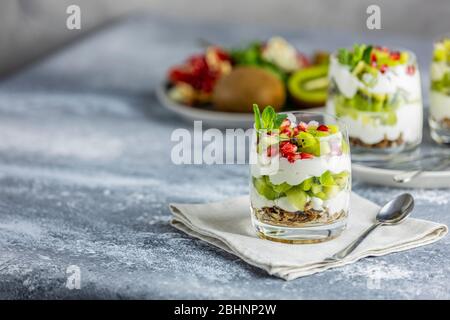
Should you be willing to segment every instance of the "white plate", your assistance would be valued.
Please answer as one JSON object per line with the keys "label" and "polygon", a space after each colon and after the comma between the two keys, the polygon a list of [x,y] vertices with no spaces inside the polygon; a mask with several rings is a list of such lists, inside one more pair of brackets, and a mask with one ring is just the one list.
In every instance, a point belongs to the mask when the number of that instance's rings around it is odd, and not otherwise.
{"label": "white plate", "polygon": [[[166,108],[186,119],[191,121],[200,120],[207,126],[221,128],[250,128],[253,124],[254,118],[252,113],[236,113],[216,111],[193,107],[175,102],[168,97],[165,83],[163,83],[156,88],[156,96],[160,103]],[[323,107],[318,108],[310,108],[306,111],[319,112],[325,111]]]}
{"label": "white plate", "polygon": [[369,167],[359,164],[352,164],[352,174],[357,180],[369,183],[388,186],[398,187],[421,188],[450,188],[450,171],[426,171],[410,181],[406,183],[399,183],[394,181],[393,178],[396,174],[402,173],[404,171]]}

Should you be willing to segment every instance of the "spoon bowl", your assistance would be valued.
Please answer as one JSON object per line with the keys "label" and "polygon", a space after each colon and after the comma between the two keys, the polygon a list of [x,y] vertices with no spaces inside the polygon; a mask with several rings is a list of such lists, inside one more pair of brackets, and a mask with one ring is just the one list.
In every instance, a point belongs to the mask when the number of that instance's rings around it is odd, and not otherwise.
{"label": "spoon bowl", "polygon": [[400,222],[406,218],[412,210],[414,206],[414,200],[412,196],[408,193],[404,193],[392,200],[385,204],[380,210],[376,217],[377,222],[384,224],[395,224]]}

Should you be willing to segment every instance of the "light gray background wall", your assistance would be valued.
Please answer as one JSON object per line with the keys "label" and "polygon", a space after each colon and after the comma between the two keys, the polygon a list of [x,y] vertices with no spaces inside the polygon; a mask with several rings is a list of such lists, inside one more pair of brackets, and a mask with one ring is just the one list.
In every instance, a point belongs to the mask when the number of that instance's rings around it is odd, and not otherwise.
{"label": "light gray background wall", "polygon": [[[80,35],[116,17],[138,11],[139,12],[147,11],[154,15],[163,16],[173,19],[193,20],[201,22],[210,22],[266,25],[287,28],[305,28],[338,29],[365,32],[366,7],[371,4],[379,4],[382,12],[382,30],[376,32],[385,33],[405,34],[416,36],[431,36],[450,31],[450,1],[444,0],[286,0],[118,0],[0,0],[0,73],[11,72],[18,67],[43,55]],[[82,31],[70,31],[65,28],[66,9],[69,4],[78,4],[82,10]]]}

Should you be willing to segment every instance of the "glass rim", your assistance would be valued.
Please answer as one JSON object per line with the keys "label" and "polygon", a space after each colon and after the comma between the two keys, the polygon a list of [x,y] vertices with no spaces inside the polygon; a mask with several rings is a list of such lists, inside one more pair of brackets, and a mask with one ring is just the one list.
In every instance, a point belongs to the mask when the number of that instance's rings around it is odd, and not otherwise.
{"label": "glass rim", "polygon": [[[347,138],[348,136],[348,129],[346,124],[338,117],[334,115],[324,111],[308,111],[298,110],[294,110],[292,111],[285,111],[277,112],[277,114],[292,114],[295,116],[299,114],[314,116],[330,117],[330,118],[334,119],[339,126],[340,132],[344,133]],[[263,133],[269,131],[266,129],[257,129],[255,128],[255,124],[253,124],[253,129],[258,133]],[[328,124],[324,123],[322,123],[326,125]]]}
{"label": "glass rim", "polygon": [[[405,65],[413,63],[416,64],[418,63],[416,54],[410,49],[400,46],[387,46],[385,47],[391,50],[407,52],[409,56],[408,63]],[[340,47],[332,52],[330,55],[330,60],[332,59],[336,60],[339,64],[339,65],[343,65],[337,60],[337,55],[339,50],[342,49],[347,49],[351,50],[353,48],[351,47]],[[450,33],[447,34],[450,36]]]}

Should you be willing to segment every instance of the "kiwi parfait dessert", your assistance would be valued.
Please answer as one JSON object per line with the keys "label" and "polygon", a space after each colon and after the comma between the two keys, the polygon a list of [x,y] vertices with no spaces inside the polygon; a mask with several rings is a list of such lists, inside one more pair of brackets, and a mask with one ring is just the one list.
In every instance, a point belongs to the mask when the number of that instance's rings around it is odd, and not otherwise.
{"label": "kiwi parfait dessert", "polygon": [[345,229],[348,212],[351,183],[351,173],[350,152],[345,128],[335,117],[323,113],[303,112],[277,113],[269,105],[260,113],[258,106],[254,104],[255,122],[255,140],[251,165],[250,193],[252,222],[259,236],[271,240],[289,243],[307,243],[324,241],[338,236]]}
{"label": "kiwi parfait dessert", "polygon": [[391,50],[385,47],[363,45],[354,45],[352,49],[341,49],[330,57],[329,77],[330,81],[327,108],[327,112],[336,115],[347,125],[354,156],[364,158],[371,158],[381,154],[392,153],[413,149],[420,144],[422,137],[423,108],[422,101],[420,77],[415,57],[412,52],[403,50]]}
{"label": "kiwi parfait dessert", "polygon": [[450,36],[444,36],[434,43],[433,56],[430,69],[431,86],[430,95],[430,111],[428,120],[430,125],[431,136],[436,142],[441,143],[450,144]]}

